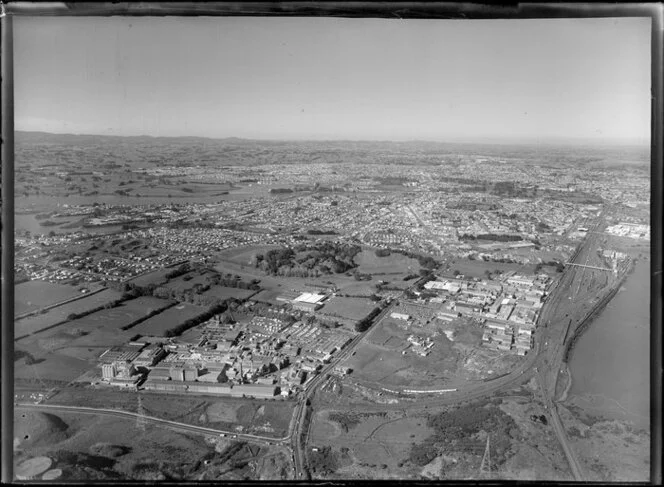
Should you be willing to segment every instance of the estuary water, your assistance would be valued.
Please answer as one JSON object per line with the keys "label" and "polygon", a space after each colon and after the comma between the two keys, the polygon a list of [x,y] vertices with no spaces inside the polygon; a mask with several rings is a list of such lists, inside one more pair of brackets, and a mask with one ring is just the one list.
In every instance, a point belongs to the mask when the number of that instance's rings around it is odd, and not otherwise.
{"label": "estuary water", "polygon": [[650,260],[648,255],[638,261],[632,274],[627,277],[623,287],[579,339],[573,353],[569,366],[573,382],[567,400],[582,407],[592,414],[629,420],[646,429],[649,425],[650,405]]}

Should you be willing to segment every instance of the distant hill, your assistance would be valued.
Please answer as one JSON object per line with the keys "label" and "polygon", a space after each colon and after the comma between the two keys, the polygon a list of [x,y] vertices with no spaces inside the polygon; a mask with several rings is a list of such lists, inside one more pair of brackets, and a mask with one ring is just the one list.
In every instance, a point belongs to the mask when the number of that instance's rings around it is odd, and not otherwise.
{"label": "distant hill", "polygon": [[144,135],[136,136],[102,135],[78,134],[59,134],[44,132],[16,131],[15,136],[16,143],[70,144],[77,144],[84,145],[90,143],[111,142],[116,143],[119,141],[142,143],[159,142],[178,143],[186,144],[212,142],[241,143],[250,143],[250,140],[233,137],[222,139],[212,139],[204,137],[189,136],[169,137],[156,137]]}
{"label": "distant hill", "polygon": [[285,139],[281,140],[271,139],[251,139],[235,137],[220,138],[197,136],[155,136],[143,135],[131,136],[100,134],[60,134],[36,131],[16,131],[16,139],[22,141],[30,141],[46,143],[58,143],[62,141],[84,143],[88,141],[98,142],[103,140],[114,141],[122,140],[141,142],[200,143],[257,144],[280,145],[296,143],[306,145],[329,144],[348,146],[387,145],[398,146],[441,147],[445,146],[454,147],[483,146],[504,146],[577,147],[650,147],[650,140],[640,139],[630,139],[610,140],[586,138],[552,137],[542,138],[523,138],[519,139],[491,137],[464,138],[452,137],[448,140],[366,140],[320,139],[316,140],[308,139]]}
{"label": "distant hill", "polygon": [[17,131],[15,137],[17,150],[57,154],[66,159],[71,157],[71,151],[86,152],[97,162],[113,155],[133,164],[153,163],[163,165],[227,164],[244,165],[316,163],[369,163],[404,164],[415,163],[438,164],[446,157],[453,164],[457,157],[476,158],[515,159],[527,164],[552,164],[558,166],[585,164],[605,167],[615,165],[650,165],[650,147],[622,145],[583,145],[579,143],[570,145],[556,145],[532,142],[523,144],[420,141],[301,140],[263,140],[232,137],[219,139],[191,136],[169,137],[68,134]]}

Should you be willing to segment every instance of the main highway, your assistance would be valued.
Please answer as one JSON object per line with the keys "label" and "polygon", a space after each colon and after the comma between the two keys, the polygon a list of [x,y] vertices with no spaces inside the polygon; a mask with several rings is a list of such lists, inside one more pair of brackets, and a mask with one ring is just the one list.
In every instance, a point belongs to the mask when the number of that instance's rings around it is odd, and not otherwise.
{"label": "main highway", "polygon": [[[604,274],[604,270],[573,266],[568,266],[548,291],[549,295],[538,317],[534,348],[517,367],[507,374],[494,379],[465,385],[451,391],[437,394],[423,395],[406,405],[402,395],[399,404],[375,404],[376,408],[383,410],[398,409],[419,410],[442,405],[448,405],[481,398],[515,387],[535,377],[539,385],[550,420],[576,481],[584,481],[583,472],[570,445],[555,404],[556,385],[568,343],[578,323],[582,322],[603,300],[599,299],[578,303],[574,297],[588,273],[597,272]],[[302,418],[308,401],[315,392],[326,372],[346,357],[367,336],[366,332],[359,336],[320,375],[309,384],[301,402],[298,420],[295,425],[292,443],[295,456],[297,474],[301,477],[306,472],[301,444],[306,445],[307,432],[303,430]],[[586,266],[597,250],[602,233],[597,231],[603,220],[603,214],[599,214],[572,258],[571,263],[584,262]],[[359,384],[377,391],[384,391],[380,384],[354,380]],[[610,291],[611,285],[597,291],[596,297],[600,298]],[[374,321],[379,324],[383,315]],[[615,285],[617,278],[609,283]],[[311,421],[306,421],[307,428]],[[305,440],[301,441],[304,433]]]}
{"label": "main highway", "polygon": [[[311,416],[307,421],[303,421],[307,412],[307,407],[318,386],[322,384],[327,374],[331,371],[341,362],[350,356],[358,345],[375,327],[375,325],[354,337],[331,361],[328,365],[323,368],[308,384],[305,384],[305,389],[299,401],[295,415],[295,420],[292,424],[291,433],[291,442],[293,453],[293,460],[296,479],[310,476],[306,466],[306,458],[302,446],[306,446],[306,442],[311,422]],[[375,318],[373,323],[379,323],[386,315],[392,307],[394,303],[389,303]],[[307,431],[302,431],[306,425]],[[301,441],[303,437],[305,441]]]}
{"label": "main highway", "polygon": [[226,436],[252,442],[267,444],[287,444],[290,439],[290,435],[280,438],[276,438],[258,435],[237,433],[232,431],[215,429],[172,421],[160,418],[148,416],[142,414],[114,409],[109,409],[39,403],[39,404],[20,402],[15,405],[15,410],[27,410],[56,411],[64,413],[72,413],[114,417],[122,419],[134,419],[143,421],[146,423],[164,426],[174,430],[191,433],[203,434],[217,436]]}
{"label": "main highway", "polygon": [[[581,322],[595,308],[588,302],[581,306],[568,302],[575,296],[574,283],[578,289],[586,272],[606,272],[568,265],[561,277],[550,287],[548,298],[543,306],[537,322],[537,330],[533,349],[516,368],[509,373],[491,380],[477,381],[448,392],[419,396],[416,401],[401,401],[397,404],[375,404],[376,408],[384,409],[419,410],[440,405],[447,405],[482,398],[514,387],[536,377],[552,424],[575,479],[583,481],[583,473],[569,444],[554,403],[558,374],[563,362],[567,343],[574,332],[574,324]],[[224,436],[262,444],[279,444],[292,447],[295,479],[309,478],[305,451],[312,418],[305,415],[314,413],[309,406],[316,391],[333,369],[350,356],[364,339],[374,331],[392,307],[391,303],[386,305],[375,319],[372,327],[356,336],[316,375],[306,383],[293,413],[288,435],[282,438],[245,434],[176,422],[126,411],[50,404],[16,403],[16,409],[27,409],[101,415],[129,419],[140,419],[146,422],[179,431],[218,436]],[[586,265],[597,247],[600,233],[596,231],[603,219],[599,216],[570,261],[572,264],[585,259]],[[362,385],[378,391],[385,391],[379,384],[357,381]],[[609,291],[602,289],[602,295]]]}

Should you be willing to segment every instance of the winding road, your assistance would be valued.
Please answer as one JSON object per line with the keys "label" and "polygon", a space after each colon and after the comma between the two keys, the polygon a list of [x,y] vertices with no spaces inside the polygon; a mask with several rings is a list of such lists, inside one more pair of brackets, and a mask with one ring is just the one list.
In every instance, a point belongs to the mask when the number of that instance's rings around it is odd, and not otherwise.
{"label": "winding road", "polygon": [[124,419],[140,419],[148,423],[164,426],[174,430],[185,432],[218,436],[223,435],[247,441],[256,442],[264,444],[287,443],[290,439],[290,434],[282,438],[275,438],[257,435],[237,433],[233,431],[215,429],[182,423],[120,410],[49,404],[16,403],[15,410],[30,410],[53,411],[114,417]]}
{"label": "winding road", "polygon": [[[566,267],[562,276],[549,288],[549,295],[538,317],[534,348],[514,370],[507,374],[492,380],[460,387],[455,391],[441,393],[435,397],[420,397],[412,404],[376,404],[374,409],[388,410],[395,409],[414,411],[442,405],[447,405],[482,398],[516,386],[528,381],[535,376],[539,385],[554,430],[576,481],[584,481],[583,471],[570,445],[563,425],[558,415],[555,399],[558,376],[562,366],[566,349],[578,325],[603,302],[603,298],[620,279],[612,279],[607,287],[596,290],[595,299],[569,302],[590,272],[607,272],[603,269],[570,265]],[[589,261],[594,258],[602,233],[597,231],[604,220],[604,211],[594,221],[586,236],[570,260],[572,264],[582,261],[587,266]],[[306,471],[299,441],[294,441],[293,446],[298,462],[296,467],[299,472]],[[311,382],[304,395],[305,401],[312,397],[320,382]],[[384,391],[381,385],[365,381],[357,381],[361,385],[377,391]],[[368,335],[363,334],[343,352],[345,356]],[[295,436],[299,439],[304,432],[296,426]],[[384,314],[375,320],[375,324],[369,331],[375,330]],[[344,356],[341,355],[334,360],[337,364]]]}
{"label": "winding road", "polygon": [[[535,376],[543,397],[554,430],[576,481],[584,480],[583,472],[568,441],[564,427],[558,415],[555,401],[556,385],[569,339],[567,331],[569,325],[570,337],[579,323],[604,300],[600,299],[582,303],[569,302],[588,272],[605,272],[582,267],[568,266],[561,277],[552,285],[537,321],[537,330],[533,349],[516,368],[509,373],[491,380],[476,382],[432,397],[428,395],[419,397],[411,403],[402,400],[397,404],[375,404],[374,409],[389,410],[394,409],[414,411],[478,399],[509,389],[526,382]],[[216,436],[225,436],[255,443],[289,446],[292,450],[293,470],[296,479],[309,479],[305,450],[312,418],[305,420],[312,398],[334,368],[353,353],[359,344],[376,329],[392,307],[393,302],[386,306],[374,320],[373,326],[355,337],[316,375],[305,385],[294,410],[289,429],[289,434],[282,438],[245,434],[176,422],[126,411],[50,404],[16,403],[15,409],[53,411],[108,416],[126,419],[140,419],[146,422],[179,431]],[[585,259],[586,265],[595,252],[600,234],[596,231],[603,219],[601,214],[569,262],[574,263]],[[382,392],[381,384],[357,381],[361,385]],[[597,298],[606,294],[608,287],[598,290]]]}

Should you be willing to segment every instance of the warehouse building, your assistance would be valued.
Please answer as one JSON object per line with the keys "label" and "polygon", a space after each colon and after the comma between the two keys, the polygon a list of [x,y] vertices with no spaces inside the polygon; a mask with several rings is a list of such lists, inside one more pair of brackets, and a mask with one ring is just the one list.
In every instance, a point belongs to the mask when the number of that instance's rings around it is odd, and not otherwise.
{"label": "warehouse building", "polygon": [[136,367],[143,367],[145,368],[154,366],[166,356],[169,353],[160,346],[156,345],[150,345],[141,351],[139,355],[133,362]]}
{"label": "warehouse building", "polygon": [[278,387],[274,385],[264,384],[245,384],[232,387],[230,394],[233,396],[239,397],[243,396],[259,398],[267,398],[276,396],[278,393]]}
{"label": "warehouse building", "polygon": [[292,304],[294,309],[311,312],[315,311],[321,308],[323,304],[323,300],[325,299],[325,295],[313,293],[309,293],[305,292],[293,300]]}
{"label": "warehouse building", "polygon": [[322,303],[314,303],[298,301],[294,301],[292,304],[293,308],[300,311],[310,312],[314,312],[318,310],[322,307]]}
{"label": "warehouse building", "polygon": [[136,347],[124,346],[117,346],[111,348],[107,350],[99,357],[99,361],[103,364],[107,364],[112,363],[118,361],[133,361],[140,355],[141,349]]}
{"label": "warehouse building", "polygon": [[274,397],[279,394],[279,389],[277,386],[268,384],[252,384],[231,386],[226,384],[213,383],[189,382],[173,380],[168,381],[158,380],[154,380],[150,376],[143,386],[147,390],[152,390],[166,392],[186,392],[193,393],[227,395],[235,397],[242,397],[269,398]]}

